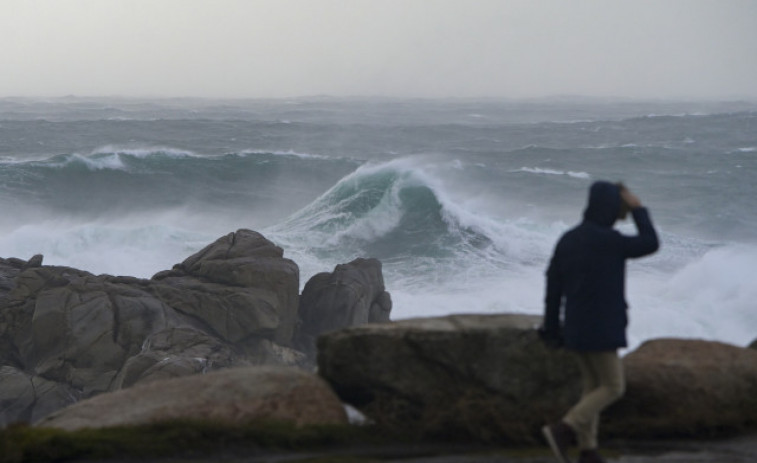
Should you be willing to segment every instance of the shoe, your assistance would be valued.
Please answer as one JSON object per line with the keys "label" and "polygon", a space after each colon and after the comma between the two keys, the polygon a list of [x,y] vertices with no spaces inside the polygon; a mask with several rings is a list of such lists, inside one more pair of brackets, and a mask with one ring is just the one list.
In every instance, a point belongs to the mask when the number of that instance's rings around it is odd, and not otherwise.
{"label": "shoe", "polygon": [[575,440],[575,433],[572,428],[563,422],[559,422],[551,425],[547,425],[542,428],[542,432],[546,440],[556,457],[559,463],[571,463],[570,459],[568,458],[567,451],[570,446],[574,444]]}
{"label": "shoe", "polygon": [[581,450],[579,458],[578,463],[606,463],[604,459],[600,455],[597,450]]}

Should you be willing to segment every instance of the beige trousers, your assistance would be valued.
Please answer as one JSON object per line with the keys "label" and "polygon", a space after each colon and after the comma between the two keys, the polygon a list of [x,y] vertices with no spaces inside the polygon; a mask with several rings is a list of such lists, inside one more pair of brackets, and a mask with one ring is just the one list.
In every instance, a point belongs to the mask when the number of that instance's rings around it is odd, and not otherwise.
{"label": "beige trousers", "polygon": [[575,352],[582,377],[583,391],[581,399],[564,417],[563,421],[575,431],[580,449],[596,449],[598,445],[597,439],[600,413],[608,406],[623,396],[625,389],[625,381],[622,363],[616,351],[604,351],[600,352]]}

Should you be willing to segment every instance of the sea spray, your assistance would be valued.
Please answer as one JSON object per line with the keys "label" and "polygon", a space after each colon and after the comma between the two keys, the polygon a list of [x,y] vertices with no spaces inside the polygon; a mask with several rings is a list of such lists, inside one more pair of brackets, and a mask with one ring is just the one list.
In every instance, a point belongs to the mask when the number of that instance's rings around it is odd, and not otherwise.
{"label": "sea spray", "polygon": [[[301,286],[311,276],[357,257],[381,258],[387,287],[392,294],[394,319],[455,313],[543,312],[544,270],[559,235],[580,221],[590,183],[600,179],[625,181],[649,208],[660,233],[663,248],[652,257],[628,262],[629,335],[632,347],[652,337],[673,336],[713,339],[744,345],[757,337],[754,307],[757,267],[757,186],[756,182],[757,106],[742,102],[712,103],[545,101],[522,102],[486,101],[297,100],[287,101],[249,101],[215,105],[199,101],[144,102],[0,101],[0,256],[26,258],[42,252],[46,264],[74,266],[91,272],[148,277],[179,262],[220,236],[240,228],[256,229],[278,244],[301,268]],[[622,233],[635,233],[632,222],[617,224]]]}

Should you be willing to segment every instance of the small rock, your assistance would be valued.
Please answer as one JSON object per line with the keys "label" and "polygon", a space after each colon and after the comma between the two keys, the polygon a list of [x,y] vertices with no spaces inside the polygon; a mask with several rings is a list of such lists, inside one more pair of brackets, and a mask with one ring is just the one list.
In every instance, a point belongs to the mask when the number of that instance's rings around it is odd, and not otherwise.
{"label": "small rock", "polygon": [[29,259],[23,267],[24,269],[29,268],[34,268],[39,267],[42,265],[43,259],[43,255],[41,254],[37,254],[35,255]]}
{"label": "small rock", "polygon": [[385,290],[381,262],[376,259],[366,259],[360,258],[346,264],[337,265],[333,272],[317,274],[309,280],[303,289],[300,300],[299,315],[302,323],[298,332],[299,346],[307,352],[314,353],[315,339],[320,335],[337,329],[369,323],[389,321],[392,307],[391,297]]}

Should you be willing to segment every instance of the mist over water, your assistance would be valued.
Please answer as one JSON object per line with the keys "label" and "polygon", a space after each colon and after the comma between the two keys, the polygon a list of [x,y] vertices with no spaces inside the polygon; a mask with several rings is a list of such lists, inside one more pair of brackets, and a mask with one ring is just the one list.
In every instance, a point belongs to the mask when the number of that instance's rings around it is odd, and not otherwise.
{"label": "mist over water", "polygon": [[[259,230],[301,266],[301,286],[314,274],[361,256],[382,259],[386,283],[394,302],[393,319],[470,312],[516,312],[542,314],[545,267],[558,237],[580,220],[590,183],[598,179],[623,180],[648,206],[663,241],[660,253],[628,264],[631,347],[651,337],[674,336],[713,339],[743,345],[757,338],[757,242],[754,231],[757,227],[757,106],[742,102],[716,103],[611,102],[594,100],[518,101],[314,99],[225,102],[186,100],[157,101],[68,99],[64,100],[0,100],[0,193],[4,212],[0,218],[0,256],[26,258],[42,252],[46,264],[73,266],[91,272],[146,277],[172,266],[219,237],[241,227]],[[634,233],[633,224],[620,223],[622,232]]]}

